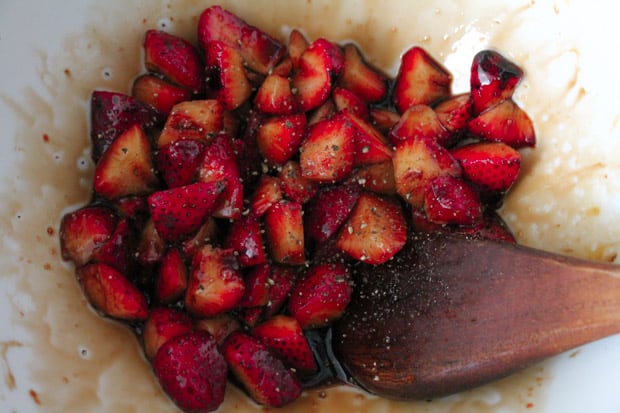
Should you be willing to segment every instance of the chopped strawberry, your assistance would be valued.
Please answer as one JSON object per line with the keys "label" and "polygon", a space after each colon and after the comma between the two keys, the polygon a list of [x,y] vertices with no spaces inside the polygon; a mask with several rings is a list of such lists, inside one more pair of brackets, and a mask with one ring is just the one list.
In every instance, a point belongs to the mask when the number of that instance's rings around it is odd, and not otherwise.
{"label": "chopped strawberry", "polygon": [[164,240],[171,241],[179,241],[187,238],[197,231],[214,211],[223,188],[222,183],[212,182],[206,183],[200,182],[184,186],[155,192],[148,197],[149,207],[155,228]]}
{"label": "chopped strawberry", "polygon": [[293,114],[296,110],[296,101],[291,89],[290,82],[286,75],[270,74],[265,79],[258,90],[254,99],[254,103],[257,109],[267,114],[278,115],[288,115]]}
{"label": "chopped strawberry", "polygon": [[165,240],[161,236],[156,229],[152,218],[149,218],[143,226],[139,237],[136,254],[135,253],[138,263],[147,266],[158,263],[162,260],[166,252],[167,245]]}
{"label": "chopped strawberry", "polygon": [[467,145],[456,149],[452,151],[452,155],[459,161],[463,169],[464,176],[469,180],[484,190],[493,191],[507,191],[517,179],[520,170],[521,156],[519,152],[513,148],[501,142],[482,142]]}
{"label": "chopped strawberry", "polygon": [[514,244],[518,243],[507,225],[497,213],[491,211],[484,214],[483,219],[476,225],[469,227],[460,227],[457,231],[465,234],[486,239],[508,242]]}
{"label": "chopped strawberry", "polygon": [[160,303],[165,304],[173,303],[181,298],[186,291],[188,280],[188,269],[178,248],[171,248],[163,257],[158,272],[154,290],[155,299]]}
{"label": "chopped strawberry", "polygon": [[292,74],[294,67],[293,68],[293,63],[290,57],[286,56],[273,70],[271,73],[272,74],[284,77],[288,79],[291,74]]}
{"label": "chopped strawberry", "polygon": [[206,142],[201,140],[189,139],[182,139],[163,146],[155,153],[155,163],[159,172],[169,188],[173,188],[190,184],[195,182],[198,167],[202,161],[203,154],[207,146]]}
{"label": "chopped strawberry", "polygon": [[337,244],[338,248],[357,260],[372,264],[380,264],[389,260],[404,247],[407,239],[407,226],[401,206],[392,199],[369,193],[362,193],[348,219],[338,233]]}
{"label": "chopped strawberry", "polygon": [[439,63],[432,57],[422,47],[412,47],[402,56],[398,74],[394,88],[393,96],[394,102],[399,112],[404,113],[409,107],[420,104],[430,105],[442,99],[449,97],[451,93],[451,89],[452,75]]}
{"label": "chopped strawberry", "polygon": [[288,299],[297,279],[297,269],[291,266],[275,264],[270,264],[270,277],[269,300],[264,310],[264,317],[269,318],[276,314],[281,310]]}
{"label": "chopped strawberry", "polygon": [[291,60],[294,67],[298,67],[301,56],[309,46],[309,43],[305,36],[297,29],[293,29],[289,35],[288,54]]}
{"label": "chopped strawberry", "polygon": [[310,126],[325,120],[328,120],[336,114],[336,108],[332,99],[327,99],[322,105],[315,109],[309,114],[308,121],[308,126]]}
{"label": "chopped strawberry", "polygon": [[120,216],[128,219],[141,226],[148,216],[148,205],[146,200],[146,196],[127,196],[115,200],[113,204],[116,211]]}
{"label": "chopped strawberry", "polygon": [[251,334],[265,344],[287,365],[294,369],[301,376],[315,373],[318,369],[316,362],[309,344],[298,321],[294,318],[286,315],[277,315],[258,325],[252,329]]}
{"label": "chopped strawberry", "polygon": [[174,83],[187,89],[194,94],[201,94],[204,88],[204,68],[202,60],[198,52],[193,45],[184,39],[160,30],[147,30],[144,41],[145,59],[145,65],[148,70],[162,75],[166,78]]}
{"label": "chopped strawberry", "polygon": [[211,100],[200,100],[183,102],[174,106],[158,139],[157,144],[160,148],[175,141],[185,139],[190,139],[208,141],[216,134],[223,130],[224,108],[217,100],[209,99]]}
{"label": "chopped strawberry", "polygon": [[350,177],[350,181],[359,185],[369,191],[387,195],[392,195],[396,194],[396,188],[394,174],[394,167],[391,160],[384,162],[364,165],[356,170]]}
{"label": "chopped strawberry", "polygon": [[162,114],[152,107],[142,102],[131,96],[121,93],[96,90],[91,94],[90,111],[91,118],[90,121],[91,131],[90,135],[92,144],[92,151],[91,155],[94,161],[98,161],[101,156],[115,139],[130,127],[136,124],[148,129],[164,121]]}
{"label": "chopped strawberry", "polygon": [[94,251],[109,240],[116,228],[118,219],[112,210],[104,207],[96,206],[85,206],[75,211],[65,214],[62,219],[60,226],[61,256],[65,260],[71,260],[77,268],[91,261],[92,257]]}
{"label": "chopped strawberry", "polygon": [[348,111],[343,111],[336,116],[341,116],[353,125],[356,132],[354,137],[355,147],[355,156],[354,165],[357,166],[384,162],[392,160],[393,151],[386,138],[376,129],[369,123],[363,119]]}
{"label": "chopped strawberry", "polygon": [[341,111],[346,110],[358,117],[365,120],[369,120],[369,108],[363,100],[353,92],[347,89],[340,87],[334,87],[332,94],[332,98],[335,104],[337,111]]}
{"label": "chopped strawberry", "polygon": [[251,213],[246,213],[232,223],[227,236],[223,244],[224,248],[233,250],[237,255],[240,265],[244,267],[254,266],[265,263],[267,259],[262,236],[262,230],[257,216]]}
{"label": "chopped strawberry", "polygon": [[280,178],[267,175],[262,175],[256,186],[254,193],[251,200],[251,211],[257,216],[262,216],[274,204],[281,200],[283,196]]}
{"label": "chopped strawberry", "polygon": [[425,193],[424,202],[424,208],[428,219],[432,222],[442,224],[454,224],[466,226],[470,226],[479,222],[482,217],[482,205],[478,193],[465,181],[461,178],[448,175],[443,175],[431,179]]}
{"label": "chopped strawberry", "polygon": [[148,307],[146,299],[139,289],[135,286],[121,273],[109,265],[101,263],[91,263],[77,269],[77,277],[84,293],[91,305],[96,309],[105,315],[114,318],[130,321],[137,321],[146,319],[148,315]]}
{"label": "chopped strawberry", "polygon": [[251,268],[245,276],[246,289],[243,297],[239,305],[241,307],[260,307],[266,305],[269,299],[269,291],[270,285],[269,281],[271,274],[270,266],[267,264],[261,264]]}
{"label": "chopped strawberry", "polygon": [[335,234],[346,220],[350,214],[359,198],[361,193],[359,185],[351,184],[342,184],[323,188],[318,193],[308,204],[304,216],[304,227],[306,232],[309,237],[320,243],[325,242]]}
{"label": "chopped strawberry", "polygon": [[374,126],[378,130],[382,133],[387,135],[392,128],[397,124],[400,119],[400,114],[391,109],[383,108],[374,108],[374,107],[370,109],[370,117]]}
{"label": "chopped strawberry", "polygon": [[432,139],[424,138],[408,139],[396,148],[393,159],[395,185],[398,193],[402,198],[413,206],[422,207],[425,193],[429,181],[434,177],[444,175],[460,176],[462,172],[461,166],[448,150]]}
{"label": "chopped strawberry", "polygon": [[343,69],[338,83],[343,87],[351,91],[364,100],[368,102],[378,102],[384,99],[387,93],[387,82],[383,75],[377,70],[371,67],[364,60],[358,48],[354,44],[350,43],[344,46],[343,50],[344,58]]}
{"label": "chopped strawberry", "polygon": [[130,195],[141,195],[151,193],[156,187],[158,180],[154,172],[149,139],[139,125],[135,125],[129,128],[114,140],[96,164],[93,187],[96,193],[108,199],[114,199]]}
{"label": "chopped strawberry", "polygon": [[475,136],[491,141],[502,142],[516,148],[535,145],[535,131],[531,120],[525,111],[518,106],[512,99],[507,99],[502,102],[488,109],[469,122],[468,127],[468,131]]}
{"label": "chopped strawberry", "polygon": [[218,349],[215,339],[208,333],[204,331],[194,331],[173,337],[161,346],[153,361],[153,369],[163,389],[167,393],[177,406],[187,412],[209,412],[217,409],[224,399],[228,371],[226,361]]}
{"label": "chopped strawberry", "polygon": [[207,94],[214,97],[223,104],[226,109],[231,110],[235,109],[242,105],[250,96],[252,92],[252,86],[246,75],[243,64],[243,60],[237,49],[221,41],[210,41],[205,46],[206,61],[207,67],[206,71],[207,81]]}
{"label": "chopped strawberry", "polygon": [[305,261],[305,249],[303,219],[303,213],[301,204],[286,200],[282,200],[270,207],[264,216],[265,229],[266,239],[270,256],[276,263],[293,264],[303,264]]}
{"label": "chopped strawberry", "polygon": [[323,327],[340,318],[350,301],[352,294],[352,280],[348,269],[343,263],[321,263],[311,266],[302,279],[298,281],[289,299],[288,308],[289,312],[299,323],[302,329]]}
{"label": "chopped strawberry", "polygon": [[229,335],[233,332],[238,330],[242,327],[239,322],[235,317],[228,313],[224,313],[214,317],[198,319],[195,323],[195,329],[205,331],[212,335],[215,339],[218,345],[221,346]]}
{"label": "chopped strawberry", "polygon": [[298,162],[294,161],[289,161],[282,166],[278,175],[280,179],[280,185],[285,198],[298,203],[304,204],[310,200],[316,193],[318,189],[318,183],[315,181],[302,176],[301,168]]}
{"label": "chopped strawberry", "polygon": [[192,96],[190,91],[184,88],[174,85],[169,82],[154,75],[148,74],[144,74],[135,79],[132,88],[132,96],[142,102],[152,106],[158,111],[165,115],[169,115],[172,109],[175,105],[184,101],[190,100]]}
{"label": "chopped strawberry", "polygon": [[256,338],[242,332],[233,332],[223,345],[222,351],[232,373],[248,393],[257,403],[269,407],[281,407],[294,401],[300,396],[302,391],[301,384],[295,376],[267,346]]}
{"label": "chopped strawberry", "polygon": [[397,146],[409,139],[426,138],[434,140],[443,146],[450,141],[450,135],[433,109],[426,105],[413,105],[404,112],[399,120],[394,126],[388,135],[391,142]]}
{"label": "chopped strawberry", "polygon": [[258,324],[262,320],[264,307],[248,307],[240,308],[236,313],[237,316],[241,321],[247,328],[252,328]]}
{"label": "chopped strawberry", "polygon": [[448,141],[458,140],[459,135],[463,133],[467,129],[467,125],[472,116],[472,100],[469,94],[460,94],[449,98],[443,101],[434,108],[436,114],[443,126],[444,126],[453,138]]}
{"label": "chopped strawberry", "polygon": [[299,162],[302,170],[302,176],[320,182],[327,183],[341,181],[349,175],[353,168],[355,156],[355,129],[350,121],[343,117],[339,117],[317,123],[310,128],[307,138],[302,144]]}
{"label": "chopped strawberry", "polygon": [[285,46],[260,29],[250,25],[235,15],[219,6],[212,6],[203,11],[198,22],[198,42],[204,49],[210,41],[222,41],[230,47],[234,47],[251,69],[262,74],[267,74],[279,62],[286,52]]}
{"label": "chopped strawberry", "polygon": [[195,315],[205,317],[212,317],[234,309],[239,303],[245,292],[245,283],[238,269],[238,263],[232,251],[220,249],[207,244],[197,251],[193,258],[189,281],[185,299],[185,305],[188,311]]}
{"label": "chopped strawberry", "polygon": [[306,134],[306,128],[307,122],[305,114],[298,114],[294,115],[274,117],[265,120],[259,128],[256,138],[259,150],[267,161],[280,165],[285,163],[296,155]]}
{"label": "chopped strawberry", "polygon": [[478,114],[495,105],[507,99],[511,98],[515,89],[523,76],[523,70],[516,65],[497,52],[489,50],[483,50],[474,57],[471,68],[470,85],[472,101],[473,101],[473,113]]}
{"label": "chopped strawberry", "polygon": [[133,227],[127,218],[121,218],[118,222],[113,232],[107,240],[95,247],[92,252],[92,261],[108,264],[118,270],[124,272],[128,270],[132,261],[132,256],[134,244],[133,243],[135,236]]}
{"label": "chopped strawberry", "polygon": [[432,222],[428,219],[427,215],[423,207],[412,207],[411,210],[411,224],[412,228],[415,232],[426,233],[447,232],[451,229],[447,225],[438,223]]}
{"label": "chopped strawberry", "polygon": [[195,235],[190,238],[183,241],[181,247],[183,254],[187,259],[191,259],[197,251],[205,245],[217,243],[220,239],[220,231],[215,218],[209,217],[206,221],[196,233]]}
{"label": "chopped strawberry", "polygon": [[183,334],[193,331],[193,325],[189,316],[185,313],[175,309],[167,308],[154,308],[150,313],[148,318],[144,324],[143,331],[143,342],[145,354],[148,359],[152,359],[163,344],[174,337]]}

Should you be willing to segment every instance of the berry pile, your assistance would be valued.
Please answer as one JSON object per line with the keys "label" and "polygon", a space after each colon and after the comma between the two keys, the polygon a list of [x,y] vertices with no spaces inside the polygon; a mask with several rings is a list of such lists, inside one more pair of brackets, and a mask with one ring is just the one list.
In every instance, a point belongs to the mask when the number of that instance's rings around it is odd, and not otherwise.
{"label": "berry pile", "polygon": [[75,263],[77,279],[92,306],[102,314],[134,326],[161,386],[179,407],[189,412],[213,411],[221,404],[229,378],[242,387],[258,403],[276,408],[294,401],[302,391],[301,381],[317,372],[318,366],[306,337],[308,331],[328,326],[343,315],[352,296],[355,262],[381,265],[399,252],[415,231],[451,231],[516,242],[494,210],[518,177],[521,157],[517,149],[535,144],[533,125],[525,112],[511,98],[522,76],[521,69],[494,51],[482,51],[473,58],[470,94],[451,95],[451,74],[422,48],[413,47],[403,55],[398,75],[393,81],[367,63],[355,44],[338,45],[323,38],[309,42],[298,30],[291,31],[287,46],[216,5],[200,14],[197,45],[162,31],[148,30],[144,39],[146,73],[136,78],[131,94],[94,90],[91,100],[91,141],[95,167],[92,202],[64,216],[60,226],[62,257]]}

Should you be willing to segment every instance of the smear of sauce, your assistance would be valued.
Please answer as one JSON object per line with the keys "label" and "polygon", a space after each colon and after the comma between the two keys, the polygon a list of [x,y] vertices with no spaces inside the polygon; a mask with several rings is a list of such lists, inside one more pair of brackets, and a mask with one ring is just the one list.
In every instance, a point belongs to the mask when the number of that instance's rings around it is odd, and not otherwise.
{"label": "smear of sauce", "polygon": [[[29,394],[31,410],[73,412],[171,412],[178,411],[162,393],[140,351],[139,343],[128,330],[91,312],[76,284],[72,267],[61,262],[57,237],[61,214],[88,201],[93,166],[88,155],[87,101],[95,87],[128,92],[132,79],[142,70],[141,39],[146,28],[158,27],[194,40],[197,18],[207,2],[153,0],[136,7],[118,1],[90,7],[83,30],[65,38],[61,55],[49,56],[38,50],[38,72],[43,89],[27,88],[20,97],[1,97],[13,110],[18,123],[13,141],[16,175],[2,187],[0,265],[7,276],[0,280],[0,291],[9,308],[14,339],[1,347],[0,372],[4,381],[0,402],[25,392]],[[474,53],[485,47],[496,47],[525,68],[527,81],[519,87],[518,99],[534,119],[539,137],[538,149],[525,152],[523,180],[513,190],[502,212],[522,243],[541,248],[610,261],[615,260],[620,249],[620,237],[607,223],[619,219],[620,167],[609,153],[618,153],[620,139],[610,140],[609,136],[617,136],[617,114],[610,119],[592,109],[605,96],[594,95],[580,64],[593,57],[568,26],[572,17],[562,2],[544,5],[532,2],[438,1],[433,2],[313,1],[221,1],[227,8],[284,40],[292,27],[302,28],[310,40],[322,36],[339,42],[356,41],[372,63],[394,74],[401,53],[412,44],[423,45],[455,74],[455,92],[467,90],[470,63]],[[387,401],[344,386],[309,391],[298,401],[279,412],[334,412],[514,412],[543,407],[547,371],[542,364],[479,389],[432,402],[408,403]],[[231,384],[220,412],[253,412],[261,410]],[[592,118],[596,125],[576,123],[576,114]],[[574,37],[557,34],[565,29]],[[15,350],[21,350],[19,357],[10,357]],[[16,371],[12,365],[28,366]],[[617,201],[614,208],[606,200]]]}

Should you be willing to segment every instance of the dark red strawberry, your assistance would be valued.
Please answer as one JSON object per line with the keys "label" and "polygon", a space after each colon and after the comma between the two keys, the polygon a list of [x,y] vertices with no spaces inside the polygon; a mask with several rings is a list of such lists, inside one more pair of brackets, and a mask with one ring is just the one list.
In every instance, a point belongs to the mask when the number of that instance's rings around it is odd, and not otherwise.
{"label": "dark red strawberry", "polygon": [[104,263],[109,265],[122,272],[126,272],[129,268],[133,258],[132,254],[133,252],[135,235],[133,227],[127,218],[121,218],[117,224],[113,232],[107,240],[95,247],[92,252],[92,261]]}
{"label": "dark red strawberry", "polygon": [[297,279],[297,270],[295,267],[276,264],[272,264],[270,267],[270,277],[269,300],[264,309],[264,314],[265,318],[270,318],[279,312],[288,299]]}
{"label": "dark red strawberry", "polygon": [[282,200],[270,207],[264,215],[264,220],[266,240],[270,256],[274,261],[278,263],[299,265],[305,263],[305,249],[303,219],[303,213],[301,204],[286,200]]}
{"label": "dark red strawberry", "polygon": [[469,94],[461,94],[448,98],[433,108],[442,124],[453,138],[448,141],[451,143],[459,138],[461,134],[465,131],[472,116],[472,100]]}
{"label": "dark red strawberry", "polygon": [[174,85],[167,81],[157,76],[149,74],[144,74],[135,79],[132,88],[132,96],[142,102],[152,106],[158,111],[165,115],[169,114],[175,105],[184,101],[190,100],[192,96],[190,91],[184,88]]}
{"label": "dark red strawberry", "polygon": [[451,135],[444,126],[436,113],[430,106],[424,105],[413,105],[404,112],[399,120],[391,130],[388,136],[391,142],[396,146],[410,139],[418,139],[420,138],[436,140],[440,145],[445,146],[450,140]]}
{"label": "dark red strawberry", "polygon": [[144,324],[142,332],[144,351],[147,358],[152,359],[163,344],[174,337],[183,334],[193,331],[193,325],[189,316],[185,313],[175,309],[162,307],[151,310],[148,318]]}
{"label": "dark red strawberry", "polygon": [[335,104],[337,111],[341,111],[346,110],[358,117],[365,120],[369,120],[369,109],[365,102],[353,92],[347,89],[340,87],[335,87],[332,92],[332,98]]}
{"label": "dark red strawberry", "polygon": [[188,139],[181,139],[161,147],[155,154],[155,162],[157,168],[166,184],[169,188],[173,188],[190,184],[196,181],[198,167],[201,163],[204,152],[208,144],[202,140]]}
{"label": "dark red strawberry", "polygon": [[301,168],[298,162],[291,160],[282,166],[278,175],[280,179],[280,185],[285,198],[297,203],[304,204],[310,200],[316,193],[319,186],[317,182],[302,176]]}
{"label": "dark red strawberry", "polygon": [[298,154],[302,141],[306,135],[306,128],[307,122],[305,114],[296,114],[296,115],[273,117],[265,120],[258,130],[256,138],[259,150],[267,161],[278,165],[282,165]]}
{"label": "dark red strawberry", "polygon": [[428,219],[432,222],[442,224],[454,224],[466,226],[471,226],[479,222],[482,217],[482,207],[479,195],[467,182],[460,178],[447,175],[443,175],[431,179],[425,193],[424,204],[424,208]]}
{"label": "dark red strawberry", "polygon": [[239,304],[240,307],[260,307],[266,305],[269,299],[270,278],[271,274],[270,266],[267,264],[262,264],[251,268],[245,276],[246,289],[244,295]]}
{"label": "dark red strawberry", "polygon": [[491,50],[482,50],[474,58],[472,63],[470,81],[470,91],[473,103],[473,113],[478,114],[504,100],[511,98],[515,89],[520,81],[523,75],[522,69],[507,59],[499,53]]}
{"label": "dark red strawberry", "polygon": [[274,204],[281,200],[283,196],[282,193],[281,182],[280,178],[267,175],[262,175],[256,186],[254,193],[251,200],[251,211],[257,216],[261,216]]}
{"label": "dark red strawberry", "polygon": [[349,184],[345,184],[322,188],[318,193],[308,204],[304,216],[304,228],[309,237],[320,243],[325,242],[335,234],[346,220],[360,197],[361,191],[359,185]]}
{"label": "dark red strawberry", "polygon": [[244,267],[249,267],[265,263],[267,259],[262,234],[261,226],[257,216],[248,212],[232,223],[225,241],[224,242],[224,248],[233,250],[237,255],[240,265]]}
{"label": "dark red strawberry", "polygon": [[223,188],[222,183],[212,182],[206,183],[200,182],[185,186],[156,192],[148,196],[149,207],[155,228],[164,240],[171,241],[179,241],[189,237],[197,231],[214,211]]}
{"label": "dark red strawberry", "polygon": [[118,219],[112,210],[104,207],[92,206],[85,206],[75,211],[65,214],[62,219],[60,226],[60,231],[61,253],[63,259],[72,261],[77,268],[87,263],[91,260],[94,251],[109,240],[116,228]]}
{"label": "dark red strawberry", "polygon": [[294,368],[296,372],[302,376],[315,373],[318,368],[311,349],[299,323],[295,318],[285,315],[277,315],[251,329],[251,334],[267,345],[288,366]]}
{"label": "dark red strawberry", "polygon": [[142,227],[139,237],[135,255],[138,262],[139,263],[146,266],[158,263],[162,260],[166,252],[167,247],[166,242],[157,231],[154,224],[153,219],[149,218]]}
{"label": "dark red strawberry", "polygon": [[246,327],[251,328],[255,326],[263,319],[263,315],[264,307],[247,307],[241,308],[235,313],[239,319]]}
{"label": "dark red strawberry", "polygon": [[114,205],[115,210],[120,216],[128,219],[141,225],[148,216],[148,205],[146,200],[146,196],[128,196],[115,200]]}
{"label": "dark red strawberry", "polygon": [[325,120],[328,120],[336,114],[336,108],[333,100],[329,99],[322,104],[322,105],[315,109],[309,114],[308,119],[308,126],[310,126]]}
{"label": "dark red strawberry", "polygon": [[290,81],[286,75],[270,74],[265,79],[259,88],[254,99],[254,103],[257,109],[267,114],[278,115],[288,115],[292,114],[297,110],[296,101],[291,89]]}
{"label": "dark red strawberry", "polygon": [[217,316],[206,318],[202,318],[195,321],[195,329],[205,331],[213,336],[219,346],[221,346],[229,335],[233,332],[239,330],[241,326],[238,319],[228,313],[224,313]]}
{"label": "dark red strawberry", "polygon": [[368,102],[377,102],[382,100],[387,94],[387,82],[383,75],[378,71],[370,66],[364,60],[358,48],[354,44],[350,43],[344,46],[343,50],[344,58],[343,69],[338,83],[343,87],[351,91],[364,100]]}
{"label": "dark red strawberry", "polygon": [[223,104],[226,109],[231,110],[235,109],[242,105],[250,96],[252,92],[252,86],[246,75],[243,64],[243,60],[237,49],[221,41],[210,41],[205,45],[207,86],[207,95],[214,97]]}
{"label": "dark red strawberry", "polygon": [[289,312],[299,323],[302,329],[326,326],[341,316],[350,301],[352,293],[352,280],[349,271],[345,265],[340,263],[320,263],[310,267],[303,278],[299,280],[291,294],[288,305]]}
{"label": "dark red strawberry", "polygon": [[155,297],[158,303],[167,304],[173,303],[182,297],[186,290],[188,282],[188,270],[183,257],[178,248],[171,248],[163,257],[159,268],[155,285]]}
{"label": "dark red strawberry", "polygon": [[502,142],[515,148],[518,148],[535,145],[535,132],[533,124],[526,112],[522,109],[511,99],[506,99],[500,103],[486,110],[470,121],[468,125],[468,131],[475,136],[491,141]]}
{"label": "dark red strawberry", "polygon": [[204,331],[195,331],[176,336],[161,346],[153,361],[153,369],[163,389],[174,402],[178,406],[186,412],[195,413],[209,412],[217,409],[224,399],[228,371],[225,359],[219,351],[215,339],[208,333]]}
{"label": "dark red strawberry", "polygon": [[223,345],[222,351],[231,371],[235,377],[249,394],[257,403],[270,407],[281,407],[294,401],[300,396],[302,391],[300,383],[293,373],[270,351],[266,344],[251,336],[240,332],[233,332]]}
{"label": "dark red strawberry", "polygon": [[174,106],[158,139],[157,144],[160,148],[178,140],[189,139],[206,141],[210,141],[213,136],[221,132],[224,128],[224,120],[225,114],[224,106],[216,100],[200,100],[183,102]]}

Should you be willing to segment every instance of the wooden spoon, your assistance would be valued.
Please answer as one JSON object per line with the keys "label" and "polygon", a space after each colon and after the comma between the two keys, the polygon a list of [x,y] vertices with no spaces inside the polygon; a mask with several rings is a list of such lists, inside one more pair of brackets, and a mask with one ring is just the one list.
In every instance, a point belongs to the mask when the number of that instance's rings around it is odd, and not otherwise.
{"label": "wooden spoon", "polygon": [[586,343],[620,332],[620,266],[570,258],[510,244],[484,240],[474,240],[452,235],[421,235],[389,262],[378,266],[363,265],[356,269],[356,294],[345,316],[334,328],[333,345],[340,363],[360,386],[383,397],[402,399],[428,399],[472,388],[508,375],[533,363]]}

